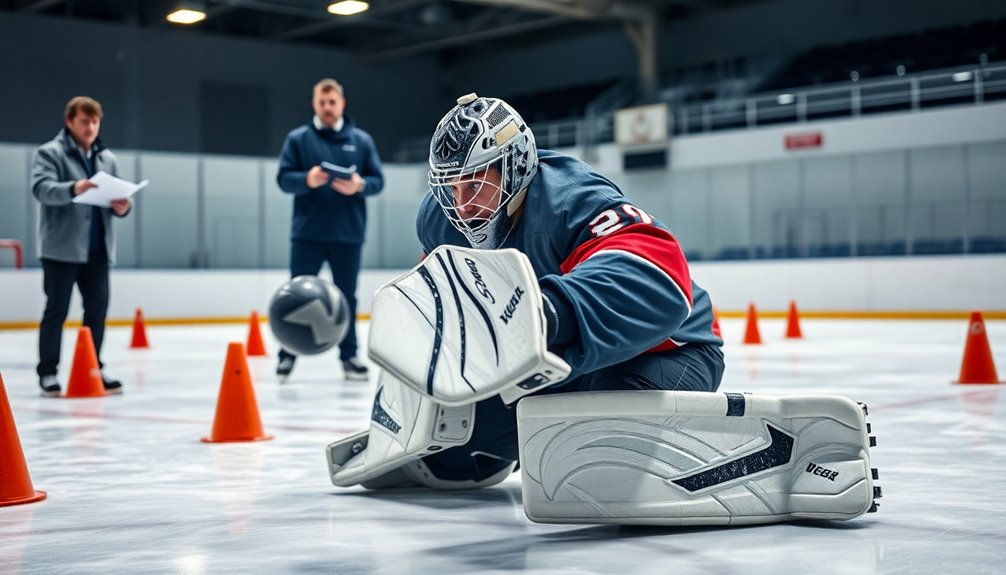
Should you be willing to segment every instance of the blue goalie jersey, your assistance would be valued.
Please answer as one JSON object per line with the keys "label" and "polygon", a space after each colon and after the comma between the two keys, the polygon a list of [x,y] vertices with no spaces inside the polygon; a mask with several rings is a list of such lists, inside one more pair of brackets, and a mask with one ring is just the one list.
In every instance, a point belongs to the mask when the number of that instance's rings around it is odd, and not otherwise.
{"label": "blue goalie jersey", "polygon": [[[528,189],[520,219],[501,248],[515,248],[528,256],[544,292],[564,295],[578,324],[579,338],[564,351],[564,358],[574,370],[569,379],[626,361],[643,353],[668,350],[693,343],[723,345],[708,294],[691,280],[688,266],[679,243],[666,226],[630,202],[616,185],[577,159],[546,150],[539,150],[539,170]],[[443,244],[470,247],[464,235],[451,225],[436,200],[428,193],[421,205],[417,219],[417,234],[426,254]]]}

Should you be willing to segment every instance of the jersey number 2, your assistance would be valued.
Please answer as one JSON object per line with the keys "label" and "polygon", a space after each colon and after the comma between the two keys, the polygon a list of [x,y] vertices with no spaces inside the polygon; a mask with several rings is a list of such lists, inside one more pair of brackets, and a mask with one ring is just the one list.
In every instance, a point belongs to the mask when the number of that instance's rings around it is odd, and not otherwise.
{"label": "jersey number 2", "polygon": [[600,237],[608,235],[617,231],[628,225],[638,223],[652,224],[653,219],[649,214],[630,204],[624,204],[618,209],[610,209],[606,210],[593,219],[589,224],[591,232],[595,237]]}

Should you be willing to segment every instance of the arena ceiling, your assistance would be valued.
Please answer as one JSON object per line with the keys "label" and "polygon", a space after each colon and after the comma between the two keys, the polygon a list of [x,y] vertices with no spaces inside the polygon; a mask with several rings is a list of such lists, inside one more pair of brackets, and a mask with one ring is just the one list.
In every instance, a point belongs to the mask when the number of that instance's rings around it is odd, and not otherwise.
{"label": "arena ceiling", "polygon": [[723,10],[764,0],[369,0],[371,9],[353,16],[334,16],[325,10],[332,0],[36,0],[0,0],[0,10],[16,13],[37,14],[166,29],[177,26],[166,21],[166,15],[182,5],[200,7],[207,15],[206,20],[191,26],[191,33],[210,33],[273,41],[322,45],[343,48],[368,58],[395,58],[433,52],[448,54],[456,50],[491,50],[620,28],[626,22],[655,19],[662,22],[708,11]]}

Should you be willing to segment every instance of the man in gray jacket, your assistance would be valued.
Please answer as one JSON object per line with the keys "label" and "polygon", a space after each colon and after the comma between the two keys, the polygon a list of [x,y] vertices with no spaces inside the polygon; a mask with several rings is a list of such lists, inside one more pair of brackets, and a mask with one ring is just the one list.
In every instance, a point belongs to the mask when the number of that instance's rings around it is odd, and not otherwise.
{"label": "man in gray jacket", "polygon": [[[117,176],[116,158],[102,143],[98,136],[103,112],[100,104],[91,98],[79,96],[69,100],[65,110],[65,126],[54,139],[40,146],[34,154],[31,175],[31,191],[41,205],[39,227],[39,256],[42,264],[44,291],[47,297],[39,335],[39,363],[37,369],[42,396],[60,395],[61,389],[56,376],[61,350],[62,326],[67,316],[74,283],[78,286],[83,302],[83,324],[90,328],[101,367],[100,356],[109,299],[109,266],[115,262],[115,244],[112,216],[125,217],[132,206],[129,199],[114,200],[109,208],[73,203],[73,198],[97,186],[88,180],[100,170]],[[121,383],[107,377],[102,370],[102,379],[107,392],[122,393]]]}

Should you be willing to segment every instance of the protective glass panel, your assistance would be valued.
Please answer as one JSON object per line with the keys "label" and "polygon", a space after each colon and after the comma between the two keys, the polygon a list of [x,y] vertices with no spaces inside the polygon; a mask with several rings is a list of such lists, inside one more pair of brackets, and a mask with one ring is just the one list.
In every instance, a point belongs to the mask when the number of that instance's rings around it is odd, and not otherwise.
{"label": "protective glass panel", "polygon": [[151,183],[136,195],[139,209],[141,236],[141,265],[145,268],[181,268],[198,267],[203,258],[198,249],[199,235],[198,177],[200,157],[190,155],[159,153],[143,153],[140,163],[140,174]]}
{"label": "protective glass panel", "polygon": [[801,256],[802,251],[802,239],[800,221],[800,204],[799,167],[797,161],[785,161],[760,164],[753,167],[752,193],[753,197],[752,207],[753,215],[751,224],[754,247],[754,258],[788,258]]}
{"label": "protective glass panel", "polygon": [[260,268],[262,247],[260,229],[261,196],[263,192],[262,173],[259,161],[255,159],[223,156],[205,156],[203,170],[204,210],[204,234],[208,256],[207,266],[215,268]]}
{"label": "protective glass panel", "polygon": [[965,180],[963,146],[954,146],[914,150],[910,152],[911,179],[910,220],[913,254],[963,253],[964,212],[965,204]]}

